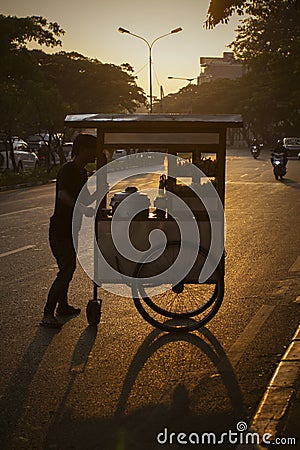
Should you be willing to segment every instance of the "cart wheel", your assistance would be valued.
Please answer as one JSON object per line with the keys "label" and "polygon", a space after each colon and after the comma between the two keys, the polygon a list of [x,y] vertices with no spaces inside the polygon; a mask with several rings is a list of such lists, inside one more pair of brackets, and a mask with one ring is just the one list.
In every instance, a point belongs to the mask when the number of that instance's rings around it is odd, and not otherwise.
{"label": "cart wheel", "polygon": [[[133,290],[133,296],[136,307],[144,319],[154,326],[165,331],[191,331],[199,328],[212,319],[220,307],[224,296],[224,277],[219,265],[209,282],[201,284],[197,282],[190,284],[189,275],[186,280],[181,280],[175,285],[164,285],[164,293],[156,294],[153,291],[154,286],[146,283],[137,283]],[[137,265],[135,274],[135,278],[140,278],[147,279],[147,264],[155,265],[157,272],[161,273],[172,265],[178,254],[180,247],[180,242],[171,242],[167,244],[164,254],[151,263],[144,262]],[[207,252],[199,250],[195,266],[202,267],[207,257]],[[153,253],[149,256],[153,259]],[[158,249],[154,250],[158,253]]]}
{"label": "cart wheel", "polygon": [[101,316],[101,303],[95,300],[90,300],[87,305],[86,310],[87,322],[88,320],[89,325],[93,326],[97,326],[99,324]]}

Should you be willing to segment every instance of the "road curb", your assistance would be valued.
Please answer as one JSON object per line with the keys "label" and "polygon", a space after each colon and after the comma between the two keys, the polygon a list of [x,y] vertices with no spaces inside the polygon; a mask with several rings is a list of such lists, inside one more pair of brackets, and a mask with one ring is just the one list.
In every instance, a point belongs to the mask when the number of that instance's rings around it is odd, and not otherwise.
{"label": "road curb", "polygon": [[[300,324],[293,337],[289,346],[279,364],[268,386],[256,412],[249,427],[251,432],[258,434],[261,438],[268,433],[270,441],[278,436],[284,431],[285,422],[288,416],[288,412],[296,396],[297,390],[297,382],[300,371]],[[270,444],[261,444],[246,448],[252,448],[257,450],[267,448]],[[245,448],[244,446],[239,446],[240,449]]]}

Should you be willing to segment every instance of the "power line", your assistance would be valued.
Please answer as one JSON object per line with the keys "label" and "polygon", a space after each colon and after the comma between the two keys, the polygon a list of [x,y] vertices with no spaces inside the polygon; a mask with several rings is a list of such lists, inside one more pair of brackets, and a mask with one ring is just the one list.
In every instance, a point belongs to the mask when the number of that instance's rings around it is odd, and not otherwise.
{"label": "power line", "polygon": [[141,72],[148,64],[148,61],[142,68],[135,72],[134,73],[133,75],[135,76]]}

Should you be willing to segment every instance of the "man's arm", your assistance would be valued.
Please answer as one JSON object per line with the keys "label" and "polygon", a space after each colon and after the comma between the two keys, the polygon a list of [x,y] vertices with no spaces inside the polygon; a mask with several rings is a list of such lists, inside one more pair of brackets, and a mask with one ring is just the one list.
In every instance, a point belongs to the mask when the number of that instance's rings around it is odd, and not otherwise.
{"label": "man's arm", "polygon": [[[71,209],[73,209],[75,205],[76,201],[66,190],[59,190],[58,193],[58,197],[63,204],[67,207]],[[94,208],[86,206],[81,203],[78,203],[77,208],[78,206],[81,212],[81,213],[87,216],[91,217],[94,213]]]}
{"label": "man's arm", "polygon": [[58,199],[69,208],[73,208],[76,202],[76,198],[75,200],[66,190],[61,190],[58,190]]}

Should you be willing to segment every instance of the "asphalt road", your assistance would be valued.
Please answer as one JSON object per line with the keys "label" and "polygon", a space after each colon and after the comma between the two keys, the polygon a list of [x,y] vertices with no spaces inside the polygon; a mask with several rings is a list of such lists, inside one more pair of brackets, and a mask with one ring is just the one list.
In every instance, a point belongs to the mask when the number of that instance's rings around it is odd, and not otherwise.
{"label": "asphalt road", "polygon": [[[68,321],[59,332],[39,327],[45,298],[56,272],[56,266],[48,245],[48,225],[54,202],[54,184],[0,193],[1,249],[1,302],[0,306],[1,342],[1,420],[1,449],[150,450],[163,447],[175,449],[182,448],[173,432],[197,433],[212,432],[218,436],[230,430],[237,431],[238,422],[249,423],[262,397],[267,385],[299,322],[300,262],[300,173],[298,160],[289,160],[287,176],[283,182],[275,181],[267,154],[254,161],[248,154],[228,152],[226,181],[226,258],[225,295],[222,307],[215,318],[202,330],[189,334],[169,335],[154,329],[141,318],[130,300],[99,291],[103,298],[102,319],[98,329],[88,327],[84,311],[86,303],[92,296],[92,283],[79,266],[70,287],[70,302],[83,308],[80,316]],[[141,183],[157,186],[157,177],[142,176]],[[174,443],[165,445],[157,443],[157,434],[160,440]],[[222,448],[233,448],[225,439]],[[195,444],[184,448],[197,448]]]}

